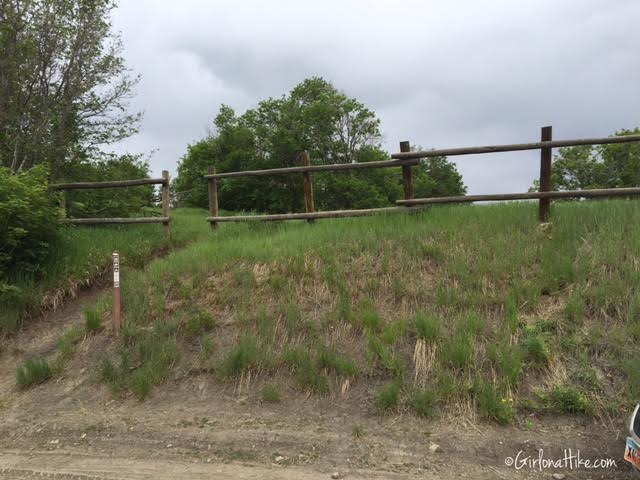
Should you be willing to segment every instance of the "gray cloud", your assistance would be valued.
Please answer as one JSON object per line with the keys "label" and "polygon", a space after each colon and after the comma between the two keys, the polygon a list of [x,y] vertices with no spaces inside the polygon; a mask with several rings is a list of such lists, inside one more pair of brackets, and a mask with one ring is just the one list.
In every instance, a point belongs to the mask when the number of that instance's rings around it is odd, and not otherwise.
{"label": "gray cloud", "polygon": [[[328,1],[320,2],[270,1],[195,1],[123,0],[114,15],[114,26],[122,32],[127,61],[143,77],[132,107],[146,111],[141,133],[118,146],[119,150],[145,151],[158,149],[151,163],[155,172],[165,168],[173,171],[187,144],[203,137],[222,102],[241,112],[268,96],[280,96],[305,78],[319,74],[375,111],[382,120],[385,148],[395,152],[400,139],[432,148],[537,140],[540,126],[553,124],[555,138],[607,135],[618,129],[640,126],[640,63],[636,51],[640,41],[640,3],[635,0],[579,0],[559,2],[550,0],[436,1]],[[527,188],[538,173],[537,152],[524,152],[477,157],[455,158],[471,193],[519,191]]]}

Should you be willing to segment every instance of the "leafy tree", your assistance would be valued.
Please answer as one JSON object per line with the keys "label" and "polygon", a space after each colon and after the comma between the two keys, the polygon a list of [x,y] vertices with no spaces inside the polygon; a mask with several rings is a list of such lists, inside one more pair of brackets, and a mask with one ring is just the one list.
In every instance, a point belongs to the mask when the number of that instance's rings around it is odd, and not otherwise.
{"label": "leafy tree", "polygon": [[[570,190],[640,186],[640,144],[636,143],[590,146],[561,147],[552,164],[552,180],[553,188],[559,190]],[[616,136],[640,134],[640,129],[622,130],[615,133]],[[537,179],[531,189],[537,191],[540,186]]]}
{"label": "leafy tree", "polygon": [[464,195],[467,193],[467,189],[462,180],[462,176],[457,170],[456,166],[445,157],[430,157],[422,160],[418,166],[414,167],[413,177],[414,197],[419,198]]}
{"label": "leafy tree", "polygon": [[194,207],[207,208],[208,202],[207,183],[203,180],[203,176],[208,173],[208,168],[214,165],[214,159],[218,158],[217,151],[217,146],[218,140],[213,137],[209,137],[188,146],[186,154],[180,159],[177,169],[177,174],[172,183],[171,193],[173,197],[173,203],[185,207]]}
{"label": "leafy tree", "polygon": [[100,146],[120,140],[135,132],[140,115],[127,113],[127,102],[137,78],[130,75],[121,56],[122,47],[119,37],[112,32],[109,16],[115,5],[114,0],[0,0],[0,165],[18,173],[40,163],[49,163],[51,176],[56,179],[63,176],[62,168],[73,162],[79,162],[101,155]]}
{"label": "leafy tree", "polygon": [[[69,217],[121,217],[140,216],[144,209],[155,201],[153,184],[119,189],[115,191],[111,189],[72,190],[65,191],[66,209]],[[72,162],[64,166],[64,170],[69,180],[85,182],[91,182],[145,178],[149,176],[149,164],[139,156],[133,155],[125,155],[118,157],[112,157],[96,161]]]}
{"label": "leafy tree", "polygon": [[[189,147],[187,153],[181,160],[174,186],[178,202],[187,205],[207,207],[206,183],[202,178],[210,165],[215,165],[218,172],[240,171],[295,166],[300,165],[300,153],[305,150],[309,151],[312,164],[333,164],[385,160],[389,157],[380,147],[379,120],[374,113],[356,100],[348,97],[325,80],[315,77],[301,82],[288,94],[276,99],[270,98],[239,116],[228,106],[222,105],[214,122],[215,134]],[[389,205],[402,195],[400,169],[374,169],[349,172],[312,174],[315,194],[315,202],[317,210],[365,208]],[[255,210],[265,212],[281,212],[302,211],[304,207],[301,177],[297,175],[275,176],[226,179],[218,183],[219,206],[228,210]],[[455,194],[466,191],[454,166],[442,158],[425,161],[417,170],[418,192]]]}
{"label": "leafy tree", "polygon": [[0,300],[3,295],[3,280],[7,280],[9,276],[18,272],[22,274],[37,273],[42,260],[48,255],[50,245],[56,238],[58,226],[59,211],[51,200],[46,179],[48,174],[47,169],[43,166],[39,166],[15,176],[8,168],[0,167]]}

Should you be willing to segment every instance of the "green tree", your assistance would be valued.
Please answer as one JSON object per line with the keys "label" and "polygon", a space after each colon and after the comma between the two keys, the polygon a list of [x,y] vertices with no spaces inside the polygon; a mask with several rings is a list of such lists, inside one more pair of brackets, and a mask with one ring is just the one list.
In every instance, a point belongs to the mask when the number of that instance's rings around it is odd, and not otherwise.
{"label": "green tree", "polygon": [[[111,189],[71,190],[65,192],[66,208],[68,217],[120,217],[141,216],[145,207],[153,204],[155,198],[153,185],[146,185],[118,189],[116,193]],[[118,157],[111,157],[94,161],[71,162],[63,168],[65,175],[64,181],[96,182],[101,181],[136,179],[149,177],[149,164],[138,155],[123,155]]]}
{"label": "green tree", "polygon": [[[580,146],[560,148],[553,161],[552,168],[552,178],[553,188],[559,190],[570,190],[640,186],[640,144],[636,143],[590,146]],[[615,133],[616,136],[633,135],[640,134],[640,128],[632,130],[622,130]],[[539,186],[537,179],[531,190],[537,191]]]}
{"label": "green tree", "polygon": [[432,157],[421,160],[418,166],[414,167],[413,180],[415,198],[423,198],[444,196],[466,195],[467,189],[462,180],[462,176],[458,171],[455,165],[445,157]]}
{"label": "green tree", "polygon": [[[215,119],[214,135],[189,147],[178,168],[178,176],[174,184],[177,199],[180,204],[207,207],[206,183],[201,179],[210,165],[215,165],[218,172],[239,171],[297,166],[301,164],[300,153],[305,150],[309,151],[312,164],[333,164],[385,160],[389,158],[380,145],[379,118],[356,99],[350,98],[323,79],[315,77],[303,81],[287,94],[277,99],[269,98],[239,116],[228,106],[222,105]],[[312,174],[314,187],[316,208],[322,210],[377,207],[391,204],[402,195],[400,169],[373,169],[348,172]],[[224,179],[218,183],[219,206],[228,210],[254,210],[264,212],[285,212],[302,211],[304,207],[301,179],[299,175],[282,175],[277,176]],[[416,170],[419,192],[427,194],[456,194],[466,191],[454,166],[442,158],[426,161]]]}
{"label": "green tree", "polygon": [[112,32],[109,16],[116,5],[113,0],[0,0],[0,165],[18,173],[40,163],[49,163],[51,177],[55,179],[65,176],[62,167],[101,155],[101,146],[120,140],[135,132],[140,115],[127,113],[127,103],[138,77],[131,76],[121,55],[122,45],[118,36]]}

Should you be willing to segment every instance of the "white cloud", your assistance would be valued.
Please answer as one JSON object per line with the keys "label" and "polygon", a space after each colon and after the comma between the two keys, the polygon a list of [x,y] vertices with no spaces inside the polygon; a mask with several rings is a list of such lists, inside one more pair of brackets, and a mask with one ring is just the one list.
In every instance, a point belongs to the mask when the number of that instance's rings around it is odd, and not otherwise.
{"label": "white cloud", "polygon": [[[159,149],[152,162],[153,170],[172,169],[188,143],[204,136],[221,102],[241,111],[270,96],[280,96],[308,76],[321,75],[374,110],[381,117],[386,149],[396,151],[399,140],[408,139],[423,146],[442,147],[537,140],[541,126],[553,123],[555,138],[609,134],[618,129],[640,126],[639,64],[636,51],[640,36],[636,23],[640,15],[640,2],[633,0],[515,1],[343,1],[193,1],[123,0],[114,15],[115,28],[122,31],[126,56],[131,67],[143,77],[133,106],[146,111],[141,133],[118,148],[134,150]],[[471,193],[526,190],[538,172],[537,153],[530,152],[484,157],[456,158]]]}

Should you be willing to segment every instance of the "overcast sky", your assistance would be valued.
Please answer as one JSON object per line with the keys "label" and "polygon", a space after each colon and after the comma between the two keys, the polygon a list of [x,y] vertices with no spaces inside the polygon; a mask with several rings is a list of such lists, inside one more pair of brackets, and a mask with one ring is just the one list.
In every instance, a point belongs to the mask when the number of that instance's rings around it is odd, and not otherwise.
{"label": "overcast sky", "polygon": [[[117,148],[137,153],[156,150],[151,161],[153,171],[174,170],[187,145],[205,136],[221,103],[229,104],[240,114],[264,98],[280,96],[309,76],[322,76],[351,97],[355,97],[380,116],[385,149],[395,153],[401,140],[433,148],[538,141],[541,126],[554,125],[554,139],[608,135],[619,129],[640,127],[640,0],[495,0],[403,1],[185,0],[122,0],[114,15],[114,28],[121,32],[129,67],[143,76],[131,106],[145,112],[141,132]],[[454,158],[471,193],[525,192],[539,172],[539,152],[522,152]]]}

